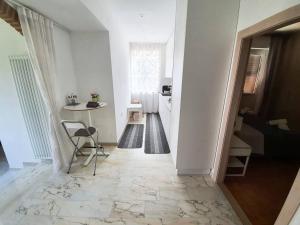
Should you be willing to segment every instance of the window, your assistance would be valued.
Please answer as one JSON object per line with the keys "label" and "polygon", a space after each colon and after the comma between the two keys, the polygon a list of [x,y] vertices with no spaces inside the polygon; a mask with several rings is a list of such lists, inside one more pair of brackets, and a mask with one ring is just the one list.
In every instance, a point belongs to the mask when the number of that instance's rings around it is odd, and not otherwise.
{"label": "window", "polygon": [[256,85],[261,65],[261,57],[260,55],[250,54],[247,68],[245,81],[244,86],[243,93],[248,94],[254,94],[256,90]]}
{"label": "window", "polygon": [[130,75],[131,89],[131,93],[149,93],[158,92],[159,85],[161,76],[162,50],[162,44],[131,44],[130,52],[131,58],[131,70]]}

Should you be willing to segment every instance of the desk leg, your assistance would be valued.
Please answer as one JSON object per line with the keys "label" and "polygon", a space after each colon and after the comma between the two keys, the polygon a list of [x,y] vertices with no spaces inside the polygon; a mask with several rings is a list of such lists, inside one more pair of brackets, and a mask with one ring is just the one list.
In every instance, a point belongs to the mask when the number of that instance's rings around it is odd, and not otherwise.
{"label": "desk leg", "polygon": [[[94,126],[92,124],[92,119],[90,110],[86,111],[88,112],[88,123],[89,127],[90,127]],[[94,144],[92,140],[90,140],[91,147],[92,145],[93,147],[93,143]]]}
{"label": "desk leg", "polygon": [[96,156],[96,149],[91,149],[91,152],[88,158],[84,163],[83,165],[86,166],[90,163],[94,156]]}
{"label": "desk leg", "polygon": [[[91,152],[87,160],[85,161],[84,166],[87,166],[91,161],[96,154],[96,149],[91,149]],[[88,112],[88,120],[89,126],[92,126],[92,119],[90,110],[86,111]],[[90,145],[93,146],[94,144],[92,140],[90,140]]]}
{"label": "desk leg", "polygon": [[90,110],[86,111],[88,112],[88,120],[89,126],[92,126],[92,119]]}
{"label": "desk leg", "polygon": [[141,121],[143,118],[143,111],[141,109],[139,112],[140,115],[139,116]]}
{"label": "desk leg", "polygon": [[247,156],[245,164],[243,170],[242,176],[245,176],[248,165],[250,157],[251,156]]}

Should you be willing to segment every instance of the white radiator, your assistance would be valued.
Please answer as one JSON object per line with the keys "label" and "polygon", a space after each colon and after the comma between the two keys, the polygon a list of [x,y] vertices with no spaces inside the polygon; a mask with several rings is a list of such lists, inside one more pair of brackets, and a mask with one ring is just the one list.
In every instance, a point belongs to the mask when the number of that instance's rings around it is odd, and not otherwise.
{"label": "white radiator", "polygon": [[51,158],[50,141],[48,137],[49,130],[46,107],[45,106],[35,80],[34,74],[30,60],[25,54],[20,56],[10,56],[9,58],[17,92],[22,111],[29,136],[34,154],[36,159],[47,159]]}

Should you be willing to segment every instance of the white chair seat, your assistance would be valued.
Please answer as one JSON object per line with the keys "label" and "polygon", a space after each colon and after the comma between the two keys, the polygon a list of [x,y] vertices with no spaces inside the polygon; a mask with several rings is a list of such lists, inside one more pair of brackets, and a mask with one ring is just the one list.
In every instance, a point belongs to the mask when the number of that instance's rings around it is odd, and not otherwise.
{"label": "white chair seat", "polygon": [[129,104],[128,108],[127,108],[129,112],[140,111],[142,110],[142,104]]}

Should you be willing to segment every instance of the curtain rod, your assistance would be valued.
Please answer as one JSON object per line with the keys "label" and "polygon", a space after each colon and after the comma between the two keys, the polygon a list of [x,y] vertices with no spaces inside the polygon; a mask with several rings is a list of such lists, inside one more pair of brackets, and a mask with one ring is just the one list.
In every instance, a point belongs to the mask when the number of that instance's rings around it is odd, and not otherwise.
{"label": "curtain rod", "polygon": [[3,0],[12,7],[16,9],[16,7],[23,7],[30,10],[38,13],[48,19],[52,21],[53,21],[54,25],[68,32],[70,32],[70,30],[64,26],[52,19],[39,12],[40,11],[31,8],[22,4],[15,0]]}

